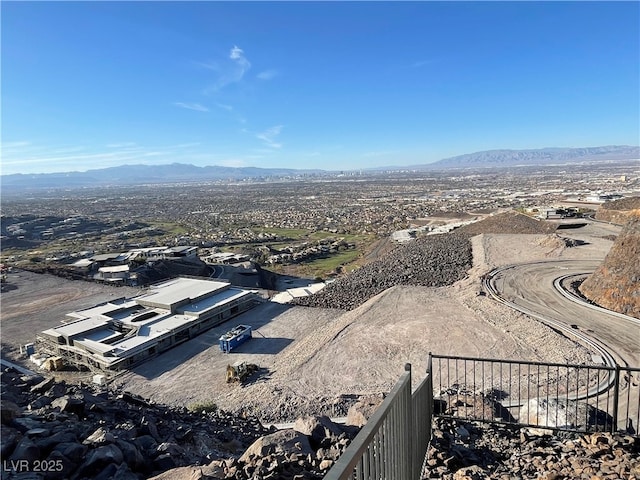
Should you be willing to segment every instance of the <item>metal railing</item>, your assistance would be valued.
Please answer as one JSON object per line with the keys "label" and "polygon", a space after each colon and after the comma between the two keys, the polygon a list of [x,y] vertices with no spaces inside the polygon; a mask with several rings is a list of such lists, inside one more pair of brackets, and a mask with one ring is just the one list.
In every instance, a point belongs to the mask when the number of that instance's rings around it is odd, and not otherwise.
{"label": "metal railing", "polygon": [[411,364],[405,364],[405,371],[392,390],[324,478],[325,480],[370,479],[408,480],[419,478],[426,454],[427,446],[431,436],[432,402],[432,385],[429,373],[412,395],[411,388]]}
{"label": "metal railing", "polygon": [[411,392],[411,364],[406,364],[404,372],[390,393],[323,479],[328,480],[407,480],[420,478],[429,442],[431,438],[432,417],[436,415],[471,421],[518,424],[525,426],[574,431],[624,431],[637,435],[640,421],[640,368],[577,365],[435,355],[429,354],[427,375],[415,391]]}
{"label": "metal railing", "polygon": [[640,418],[640,368],[634,368],[517,361],[450,356],[430,355],[431,372],[435,396],[434,414],[462,419],[502,423],[514,423],[527,426],[584,432],[589,431],[613,431],[623,430],[636,435]]}

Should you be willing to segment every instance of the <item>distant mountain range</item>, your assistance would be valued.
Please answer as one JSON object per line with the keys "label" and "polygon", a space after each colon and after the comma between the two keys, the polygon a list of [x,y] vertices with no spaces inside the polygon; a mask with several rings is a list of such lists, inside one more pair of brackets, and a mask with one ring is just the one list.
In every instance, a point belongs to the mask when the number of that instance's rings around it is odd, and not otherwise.
{"label": "distant mountain range", "polygon": [[228,181],[237,181],[245,179],[265,179],[273,177],[300,177],[324,172],[320,170],[305,170],[278,168],[267,168],[247,167],[239,168],[219,166],[198,167],[190,164],[173,163],[162,165],[125,165],[100,169],[89,170],[85,172],[75,172],[36,174],[13,174],[0,176],[1,187],[12,191],[21,190],[60,188],[83,188],[95,186],[118,186],[185,182]]}
{"label": "distant mountain range", "polygon": [[640,146],[602,146],[600,147],[570,148],[553,148],[518,150],[491,150],[462,155],[441,160],[431,164],[421,166],[429,169],[438,168],[500,167],[505,166],[522,166],[564,164],[600,161],[640,159]]}
{"label": "distant mountain range", "polygon": [[[173,163],[168,165],[128,165],[78,172],[39,174],[22,174],[0,175],[0,182],[3,190],[14,192],[25,190],[65,188],[82,188],[100,186],[117,186],[165,183],[219,181],[237,181],[245,179],[257,180],[271,178],[298,177],[324,175],[330,175],[337,172],[317,170],[248,167],[240,168],[213,166],[200,167],[188,164]],[[603,146],[580,148],[549,148],[532,150],[494,150],[478,152],[444,159],[433,163],[403,167],[398,166],[372,169],[370,171],[411,169],[412,170],[446,170],[454,168],[471,168],[528,166],[640,159],[640,146]]]}

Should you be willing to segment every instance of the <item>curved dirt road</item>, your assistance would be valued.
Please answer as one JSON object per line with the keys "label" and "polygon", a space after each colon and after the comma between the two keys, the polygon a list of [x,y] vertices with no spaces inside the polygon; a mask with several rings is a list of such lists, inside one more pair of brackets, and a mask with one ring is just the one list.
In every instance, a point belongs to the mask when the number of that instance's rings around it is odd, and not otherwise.
{"label": "curved dirt road", "polygon": [[555,289],[554,280],[560,276],[593,272],[601,261],[577,260],[563,260],[561,261],[543,262],[519,265],[499,271],[493,278],[494,287],[504,299],[518,306],[533,312],[542,317],[561,322],[568,326],[575,325],[581,331],[605,344],[613,354],[621,359],[623,363],[634,367],[640,365],[640,328],[637,323],[623,318],[618,315],[593,309],[586,305],[571,301]]}
{"label": "curved dirt road", "polygon": [[[632,367],[640,367],[640,321],[582,303],[573,301],[562,294],[554,285],[555,280],[566,275],[578,275],[594,271],[600,265],[600,261],[576,260],[541,262],[511,266],[497,271],[490,282],[493,289],[499,297],[525,312],[530,312],[542,318],[558,322],[574,328],[602,345],[614,358],[620,364]],[[630,383],[623,387],[628,393],[621,393],[620,408],[627,413],[619,419],[618,428],[626,428],[628,419],[637,424],[640,420],[638,380],[636,375],[629,375]]]}

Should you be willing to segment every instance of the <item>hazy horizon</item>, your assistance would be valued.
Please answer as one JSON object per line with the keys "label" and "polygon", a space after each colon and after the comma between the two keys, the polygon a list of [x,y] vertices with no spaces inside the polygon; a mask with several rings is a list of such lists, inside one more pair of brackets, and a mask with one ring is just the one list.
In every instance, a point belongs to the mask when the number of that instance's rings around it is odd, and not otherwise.
{"label": "hazy horizon", "polygon": [[[216,168],[259,168],[273,170],[280,168],[303,171],[314,170],[330,173],[341,172],[355,172],[371,170],[389,170],[419,167],[436,163],[441,160],[445,160],[472,155],[485,154],[495,152],[523,152],[553,150],[560,150],[572,148],[583,149],[603,148],[609,146],[587,146],[583,147],[546,147],[539,149],[503,149],[489,150],[478,152],[469,152],[456,156],[437,160],[427,163],[407,165],[384,165],[371,167],[355,168],[351,169],[347,168],[325,169],[320,168],[290,167],[272,167],[268,165],[259,166],[229,167],[222,165],[197,165],[187,162],[168,162],[160,164],[130,163],[126,163],[104,167],[94,167],[90,166],[73,170],[50,172],[34,172],[24,173],[20,172],[8,173],[4,173],[0,170],[0,177],[12,175],[33,175],[66,174],[85,173],[90,171],[101,170],[108,168],[147,166],[151,167],[177,165],[193,166],[199,168],[211,167]],[[618,145],[617,147],[626,147],[640,149],[640,145]],[[640,156],[636,159],[629,158],[625,160],[636,160],[640,161]]]}
{"label": "hazy horizon", "polygon": [[345,170],[425,164],[462,154],[499,149],[531,149],[640,144],[640,45],[639,4],[635,2],[39,2],[2,2],[2,175],[82,171],[121,165],[182,163],[209,166]]}

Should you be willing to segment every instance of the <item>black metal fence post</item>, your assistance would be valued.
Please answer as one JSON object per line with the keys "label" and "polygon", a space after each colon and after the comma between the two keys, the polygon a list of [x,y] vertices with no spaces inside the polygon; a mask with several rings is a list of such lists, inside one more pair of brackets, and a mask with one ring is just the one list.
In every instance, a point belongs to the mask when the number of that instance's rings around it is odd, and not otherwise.
{"label": "black metal fence post", "polygon": [[618,420],[619,396],[620,392],[619,393],[620,387],[620,366],[616,364],[615,369],[614,392],[614,398],[613,402],[614,402],[612,415],[613,419],[611,432],[613,433],[617,430]]}

